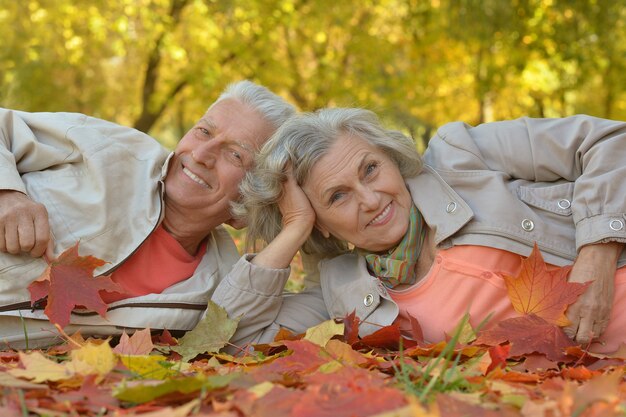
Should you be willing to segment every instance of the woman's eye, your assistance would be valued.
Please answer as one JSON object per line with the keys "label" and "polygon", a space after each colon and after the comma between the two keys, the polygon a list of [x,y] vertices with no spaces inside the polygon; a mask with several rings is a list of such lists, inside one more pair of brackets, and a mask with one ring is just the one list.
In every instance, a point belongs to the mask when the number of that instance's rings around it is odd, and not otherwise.
{"label": "woman's eye", "polygon": [[336,192],[332,194],[329,200],[329,201],[331,204],[337,201],[342,197],[344,193],[340,192]]}
{"label": "woman's eye", "polygon": [[378,165],[378,163],[374,162],[370,162],[366,167],[366,175],[370,175],[371,174],[377,169]]}

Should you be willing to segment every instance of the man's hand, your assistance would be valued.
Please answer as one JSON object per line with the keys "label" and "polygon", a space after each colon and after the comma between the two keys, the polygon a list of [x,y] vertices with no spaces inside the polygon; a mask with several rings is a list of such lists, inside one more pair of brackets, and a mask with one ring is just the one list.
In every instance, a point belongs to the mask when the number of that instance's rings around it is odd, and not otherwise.
{"label": "man's hand", "polygon": [[563,329],[567,335],[579,343],[584,344],[588,343],[594,338],[599,337],[608,325],[613,302],[614,286],[614,278],[617,267],[617,260],[623,248],[623,244],[615,242],[583,246],[580,251],[569,276],[569,282],[576,282],[583,283],[589,281],[594,281],[574,304],[570,305],[566,313],[568,318],[573,323]]}
{"label": "man's hand", "polygon": [[47,209],[43,205],[33,201],[26,195],[20,192],[12,190],[1,190],[0,195],[0,252],[7,252],[15,255],[26,252],[35,257],[43,256],[51,242]]}

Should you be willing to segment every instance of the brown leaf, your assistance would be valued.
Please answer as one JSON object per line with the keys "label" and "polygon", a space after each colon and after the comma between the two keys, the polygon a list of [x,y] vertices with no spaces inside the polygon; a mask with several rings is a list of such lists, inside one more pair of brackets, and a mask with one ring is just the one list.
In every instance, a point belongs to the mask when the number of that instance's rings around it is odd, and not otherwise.
{"label": "brown leaf", "polygon": [[567,307],[576,301],[591,283],[573,283],[567,282],[567,276],[572,266],[563,267],[549,272],[536,243],[531,254],[528,258],[522,260],[522,267],[517,277],[504,275],[504,279],[507,286],[509,297],[515,310],[523,314],[533,314],[559,326],[566,326],[570,323],[565,314]]}
{"label": "brown leaf", "polygon": [[131,337],[124,331],[117,346],[113,350],[113,352],[122,355],[148,355],[154,348],[151,337],[150,329],[146,328],[135,332]]}
{"label": "brown leaf", "polygon": [[94,269],[105,264],[103,260],[90,256],[78,256],[78,244],[66,250],[56,259],[52,261],[41,276],[28,286],[33,304],[47,296],[47,304],[44,311],[52,323],[64,327],[69,323],[71,311],[77,306],[83,306],[96,312],[104,317],[107,310],[107,305],[102,299],[99,292],[103,291],[123,293],[123,289],[108,277],[93,277]]}
{"label": "brown leaf", "polygon": [[566,359],[566,355],[563,353],[565,348],[574,344],[564,333],[560,327],[550,323],[539,317],[532,315],[512,318],[497,323],[492,329],[481,331],[475,343],[483,345],[494,346],[507,342],[511,343],[510,356],[515,357],[536,352],[546,355],[547,358],[554,361],[561,361]]}
{"label": "brown leaf", "polygon": [[500,408],[495,410],[486,408],[479,405],[471,404],[446,394],[439,394],[437,397],[437,403],[439,410],[441,416],[450,417],[493,417],[522,416],[516,409],[504,405]]}
{"label": "brown leaf", "polygon": [[347,344],[353,345],[358,342],[358,338],[359,326],[360,321],[356,314],[355,310],[354,310],[343,319],[344,325],[344,337]]}
{"label": "brown leaf", "polygon": [[491,363],[487,369],[485,374],[487,374],[497,367],[504,367],[506,364],[506,360],[510,354],[511,344],[507,345],[500,345],[491,347],[488,352],[491,359]]}

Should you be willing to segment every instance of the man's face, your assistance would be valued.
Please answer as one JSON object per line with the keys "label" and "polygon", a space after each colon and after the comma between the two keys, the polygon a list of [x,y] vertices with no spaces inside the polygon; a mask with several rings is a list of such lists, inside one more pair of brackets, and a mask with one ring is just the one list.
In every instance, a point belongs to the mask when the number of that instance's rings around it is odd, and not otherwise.
{"label": "man's face", "polygon": [[252,167],[255,154],[266,139],[274,132],[274,128],[254,109],[234,99],[225,99],[213,105],[193,128],[186,133],[176,147],[165,182],[165,202],[168,209],[168,215],[181,215],[190,221],[206,219],[207,223],[219,224],[231,221],[229,202],[239,198],[238,186],[246,171]]}

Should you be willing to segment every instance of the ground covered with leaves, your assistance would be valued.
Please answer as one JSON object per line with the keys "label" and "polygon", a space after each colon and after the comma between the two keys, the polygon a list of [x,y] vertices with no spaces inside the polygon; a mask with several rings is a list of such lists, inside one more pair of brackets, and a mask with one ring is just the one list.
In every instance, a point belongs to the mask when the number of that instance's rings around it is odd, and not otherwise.
{"label": "ground covered with leaves", "polygon": [[[155,332],[145,329],[117,339],[85,339],[79,334],[67,335],[57,327],[66,343],[43,350],[0,350],[0,416],[129,416],[164,417],[211,416],[300,416],[399,416],[551,416],[626,416],[626,345],[611,355],[594,354],[573,343],[562,331],[565,310],[585,288],[567,282],[564,271],[548,272],[540,256],[533,254],[518,277],[506,277],[510,300],[520,316],[481,329],[473,329],[465,316],[448,340],[433,344],[424,342],[418,320],[414,320],[411,335],[401,335],[398,325],[387,326],[364,338],[358,337],[359,319],[353,315],[325,322],[298,336],[282,330],[271,344],[237,347],[228,343],[238,324],[218,306],[209,302],[207,314],[195,329],[177,340],[167,331]],[[45,300],[50,320],[66,324],[69,314],[66,300],[54,296],[56,267],[64,272],[93,263],[77,255],[77,249],[55,264],[34,284],[33,303]],[[225,348],[235,355],[221,352]]]}

